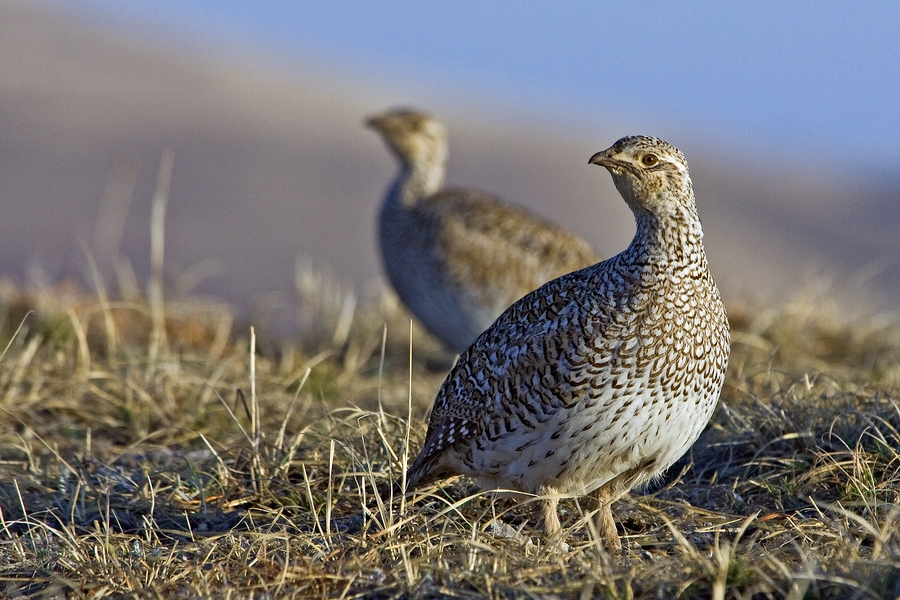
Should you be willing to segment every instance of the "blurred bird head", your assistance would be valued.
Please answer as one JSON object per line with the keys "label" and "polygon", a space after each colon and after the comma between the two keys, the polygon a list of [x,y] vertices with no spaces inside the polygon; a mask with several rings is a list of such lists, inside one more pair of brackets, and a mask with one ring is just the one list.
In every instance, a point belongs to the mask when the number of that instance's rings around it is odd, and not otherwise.
{"label": "blurred bird head", "polygon": [[436,168],[443,169],[447,156],[446,132],[442,124],[430,115],[411,109],[395,109],[366,119],[366,126],[380,133],[384,141],[405,167]]}

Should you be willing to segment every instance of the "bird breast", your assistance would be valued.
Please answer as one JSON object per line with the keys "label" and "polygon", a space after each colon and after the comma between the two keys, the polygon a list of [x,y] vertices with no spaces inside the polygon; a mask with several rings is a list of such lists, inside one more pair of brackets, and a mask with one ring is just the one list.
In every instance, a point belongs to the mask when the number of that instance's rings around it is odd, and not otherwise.
{"label": "bird breast", "polygon": [[562,311],[552,332],[529,339],[524,347],[509,352],[502,368],[487,379],[475,382],[477,387],[494,390],[490,410],[481,411],[481,433],[456,465],[462,472],[474,476],[481,486],[537,493],[547,485],[562,493],[585,493],[630,470],[640,470],[640,480],[630,481],[628,487],[650,480],[672,464],[694,442],[710,418],[722,384],[727,353],[728,326],[715,286],[704,282],[694,287],[661,285],[672,282],[656,279],[650,288],[637,284],[624,304],[596,303],[588,310]]}

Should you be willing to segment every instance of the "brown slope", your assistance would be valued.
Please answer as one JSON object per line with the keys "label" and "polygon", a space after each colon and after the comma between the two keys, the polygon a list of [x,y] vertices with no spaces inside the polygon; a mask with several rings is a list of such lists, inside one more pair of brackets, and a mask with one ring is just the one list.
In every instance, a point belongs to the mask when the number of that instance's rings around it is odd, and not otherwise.
{"label": "brown slope", "polygon": [[[408,94],[389,90],[387,85],[356,83],[299,68],[290,73],[231,54],[204,56],[82,25],[22,3],[0,2],[0,239],[0,272],[20,277],[35,260],[56,277],[83,270],[82,243],[92,246],[107,271],[118,237],[116,210],[100,210],[109,174],[137,169],[132,203],[127,206],[120,247],[141,275],[147,273],[149,205],[161,149],[171,146],[176,155],[167,224],[167,261],[173,273],[212,260],[220,270],[199,287],[250,308],[266,292],[291,290],[296,256],[307,256],[358,286],[381,278],[374,242],[374,214],[396,166],[374,137],[361,126],[363,116],[392,104],[410,102]],[[723,164],[712,151],[673,139],[689,155],[712,266],[727,296],[742,293],[781,295],[798,284],[813,265],[849,272],[876,260],[896,261],[876,281],[883,290],[900,290],[900,236],[891,235],[900,225],[895,203],[896,187],[858,189],[850,182],[788,169],[760,178],[761,164]],[[501,107],[486,108],[476,117],[457,103],[442,100],[425,107],[444,117],[451,138],[449,183],[484,189],[528,206],[585,236],[606,256],[624,247],[632,232],[631,216],[606,177],[587,166],[588,156],[628,132],[613,124],[589,134],[555,130],[550,122],[527,123],[500,116]],[[97,219],[109,225],[97,237]]]}

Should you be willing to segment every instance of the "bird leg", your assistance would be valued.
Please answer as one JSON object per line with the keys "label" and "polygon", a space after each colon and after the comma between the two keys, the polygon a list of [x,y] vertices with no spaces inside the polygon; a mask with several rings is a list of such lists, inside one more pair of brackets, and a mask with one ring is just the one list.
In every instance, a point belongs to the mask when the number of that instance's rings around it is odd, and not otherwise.
{"label": "bird leg", "polygon": [[559,520],[557,511],[559,499],[554,494],[542,500],[539,504],[539,510],[542,518],[545,535],[549,538],[554,538],[558,537],[561,531],[561,525]]}
{"label": "bird leg", "polygon": [[594,509],[598,509],[595,519],[595,524],[607,550],[614,554],[622,554],[622,546],[620,538],[617,531],[611,508],[611,504],[614,498],[612,492],[605,485],[590,493]]}
{"label": "bird leg", "polygon": [[551,552],[562,553],[568,553],[571,549],[567,543],[563,540],[562,530],[557,511],[559,500],[556,490],[551,488],[542,488],[541,495],[546,496],[539,501],[538,512],[542,522],[546,540],[549,548]]}

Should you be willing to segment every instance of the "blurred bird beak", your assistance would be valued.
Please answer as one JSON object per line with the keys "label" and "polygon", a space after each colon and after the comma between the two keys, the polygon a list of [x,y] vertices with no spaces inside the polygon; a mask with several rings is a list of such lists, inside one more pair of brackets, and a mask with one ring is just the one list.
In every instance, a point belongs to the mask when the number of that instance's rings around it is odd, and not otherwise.
{"label": "blurred bird beak", "polygon": [[364,125],[369,128],[376,129],[381,129],[381,118],[378,116],[372,116],[374,117],[369,117],[364,121]]}

